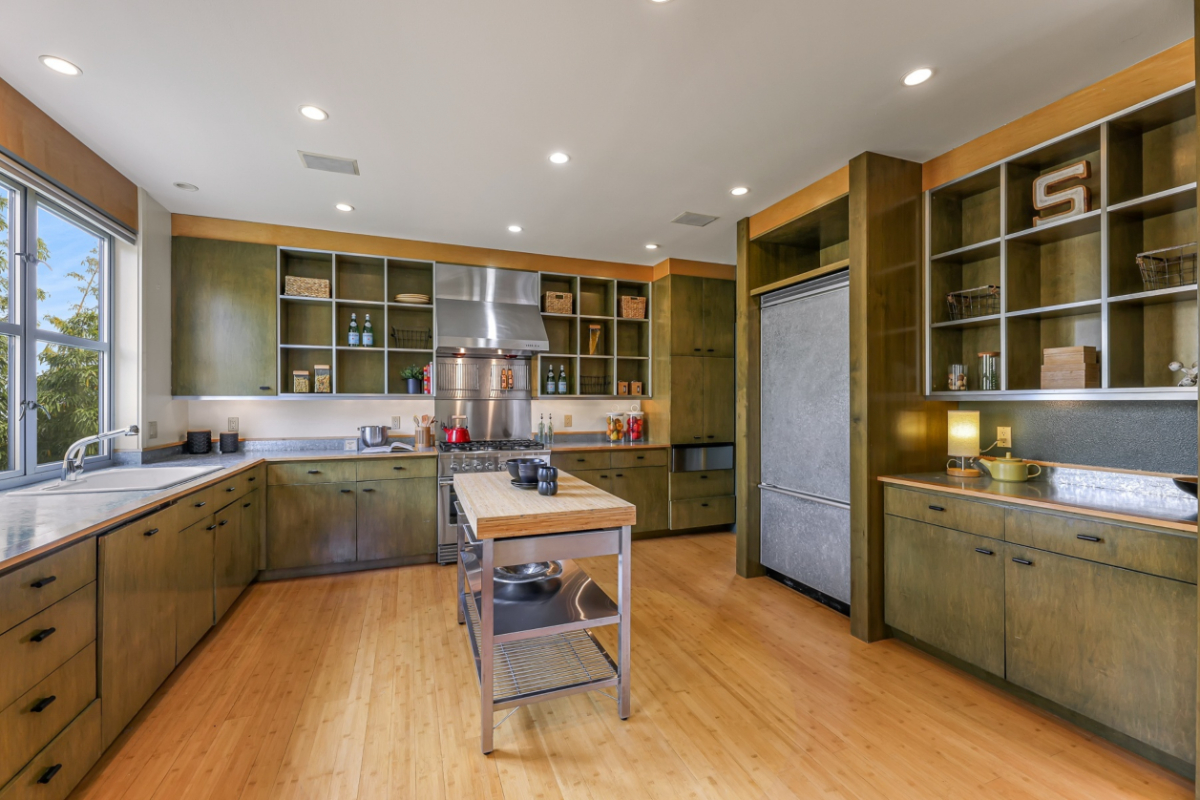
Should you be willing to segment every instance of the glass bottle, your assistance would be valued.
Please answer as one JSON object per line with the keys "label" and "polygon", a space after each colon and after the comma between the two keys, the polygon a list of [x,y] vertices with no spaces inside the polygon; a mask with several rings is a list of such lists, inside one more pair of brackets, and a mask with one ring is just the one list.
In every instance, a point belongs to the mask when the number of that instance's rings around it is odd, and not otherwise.
{"label": "glass bottle", "polygon": [[556,394],[556,383],[553,369],[553,365],[549,365],[546,384],[546,394]]}
{"label": "glass bottle", "polygon": [[552,412],[549,416],[549,421],[547,429],[547,441],[544,442],[544,444],[553,444],[554,440],[554,436],[553,417]]}
{"label": "glass bottle", "polygon": [[558,394],[563,395],[569,394],[567,386],[567,378],[565,370],[565,365],[560,365],[560,373],[559,373],[557,390]]}
{"label": "glass bottle", "polygon": [[539,423],[537,435],[537,441],[540,443],[545,443],[546,432],[545,425],[545,415],[544,413],[539,416]]}
{"label": "glass bottle", "polygon": [[353,347],[358,347],[360,343],[359,327],[356,318],[356,313],[352,313],[348,333],[348,346]]}
{"label": "glass bottle", "polygon": [[374,345],[373,330],[370,315],[369,313],[365,315],[365,321],[362,333],[362,345],[365,347],[373,347]]}

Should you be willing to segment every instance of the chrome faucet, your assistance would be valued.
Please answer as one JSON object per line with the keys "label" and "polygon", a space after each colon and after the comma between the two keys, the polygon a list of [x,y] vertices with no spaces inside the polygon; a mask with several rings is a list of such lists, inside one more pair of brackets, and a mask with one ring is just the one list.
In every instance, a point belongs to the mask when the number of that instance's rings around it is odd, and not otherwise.
{"label": "chrome faucet", "polygon": [[129,436],[137,435],[140,431],[138,425],[132,425],[126,428],[102,433],[82,438],[69,447],[63,461],[61,481],[76,481],[84,468],[84,452],[89,445],[124,435]]}

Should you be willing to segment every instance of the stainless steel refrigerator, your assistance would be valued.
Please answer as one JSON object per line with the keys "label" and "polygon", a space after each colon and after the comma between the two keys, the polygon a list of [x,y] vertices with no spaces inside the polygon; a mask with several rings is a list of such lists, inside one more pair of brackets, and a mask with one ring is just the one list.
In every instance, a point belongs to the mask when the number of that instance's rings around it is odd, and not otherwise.
{"label": "stainless steel refrigerator", "polygon": [[761,485],[761,560],[764,566],[847,605],[850,601],[850,525],[849,280],[846,271],[764,295],[761,302]]}

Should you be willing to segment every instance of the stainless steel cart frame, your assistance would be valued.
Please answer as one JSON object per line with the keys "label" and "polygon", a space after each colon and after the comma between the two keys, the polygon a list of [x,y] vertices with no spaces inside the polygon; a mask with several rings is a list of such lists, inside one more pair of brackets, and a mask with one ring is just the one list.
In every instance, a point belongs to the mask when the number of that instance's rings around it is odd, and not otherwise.
{"label": "stainless steel cart frame", "polygon": [[[458,623],[466,625],[480,683],[481,748],[484,755],[493,752],[494,712],[568,695],[615,688],[619,717],[626,720],[630,713],[630,689],[631,527],[494,539],[477,539],[460,507],[458,538]],[[497,598],[493,568],[541,561],[564,561],[562,588],[534,600],[513,602]],[[618,555],[618,596],[616,604],[574,563],[573,559]],[[618,624],[618,652],[616,664],[588,629]]]}

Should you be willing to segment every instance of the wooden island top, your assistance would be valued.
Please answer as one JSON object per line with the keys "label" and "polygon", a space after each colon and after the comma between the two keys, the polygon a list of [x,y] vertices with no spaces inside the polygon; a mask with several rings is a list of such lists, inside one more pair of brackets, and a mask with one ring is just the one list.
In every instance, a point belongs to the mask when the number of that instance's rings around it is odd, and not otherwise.
{"label": "wooden island top", "polygon": [[495,539],[560,533],[636,525],[636,506],[560,470],[558,495],[542,496],[537,491],[514,488],[508,473],[457,474],[454,478],[455,491],[476,536],[481,539]]}

